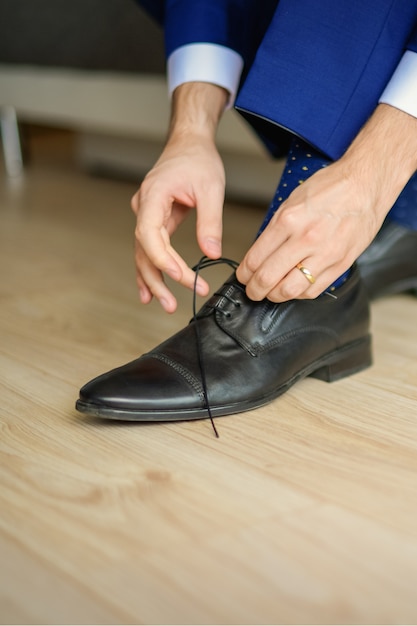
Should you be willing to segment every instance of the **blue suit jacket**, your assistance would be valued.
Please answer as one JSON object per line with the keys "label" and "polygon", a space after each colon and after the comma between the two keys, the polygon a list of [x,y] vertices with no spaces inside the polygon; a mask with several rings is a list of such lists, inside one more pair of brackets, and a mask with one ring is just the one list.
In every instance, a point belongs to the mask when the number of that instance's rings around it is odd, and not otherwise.
{"label": "blue suit jacket", "polygon": [[216,43],[230,47],[240,53],[245,61],[245,70],[235,106],[246,118],[274,153],[284,128],[300,136],[333,159],[338,158],[345,150],[374,109],[385,86],[391,77],[405,49],[417,50],[417,0],[164,0],[139,0],[164,26],[167,56],[180,45],[198,42]]}

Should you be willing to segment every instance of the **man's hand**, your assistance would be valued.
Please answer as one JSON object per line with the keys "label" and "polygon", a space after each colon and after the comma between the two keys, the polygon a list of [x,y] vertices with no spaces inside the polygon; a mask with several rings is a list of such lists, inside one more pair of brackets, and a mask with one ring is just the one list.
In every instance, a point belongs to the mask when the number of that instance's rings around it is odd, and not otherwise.
{"label": "man's hand", "polygon": [[[149,303],[154,295],[168,313],[176,309],[176,300],[164,282],[164,273],[184,286],[193,289],[195,275],[171,244],[171,236],[192,209],[197,210],[197,241],[203,253],[212,259],[221,256],[222,216],[224,199],[225,179],[223,164],[215,146],[215,134],[220,116],[226,104],[227,94],[224,90],[214,85],[201,83],[188,83],[181,86],[174,92],[172,117],[169,138],[161,156],[132,199],[132,207],[137,219],[135,234],[135,254],[137,273],[137,281],[142,303]],[[199,276],[196,289],[200,295],[207,295],[209,290],[207,283]]]}
{"label": "man's hand", "polygon": [[[281,206],[264,231],[249,250],[237,271],[237,277],[245,285],[248,297],[255,300],[266,298],[276,302],[297,298],[315,298],[345,272],[372,241],[399,194],[417,167],[417,119],[388,105],[380,105],[342,158],[326,168],[319,171],[299,186]],[[306,267],[317,280],[312,285],[297,267],[299,263]]]}

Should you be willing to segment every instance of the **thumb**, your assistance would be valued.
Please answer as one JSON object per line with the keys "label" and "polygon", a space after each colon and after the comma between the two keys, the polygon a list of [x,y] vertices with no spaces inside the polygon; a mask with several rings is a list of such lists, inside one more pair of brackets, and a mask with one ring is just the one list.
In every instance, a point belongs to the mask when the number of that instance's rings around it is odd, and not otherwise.
{"label": "thumb", "polygon": [[205,194],[203,199],[200,200],[197,206],[197,240],[201,250],[207,256],[214,259],[220,257],[222,253],[222,222],[224,198],[224,184],[213,184],[209,192]]}

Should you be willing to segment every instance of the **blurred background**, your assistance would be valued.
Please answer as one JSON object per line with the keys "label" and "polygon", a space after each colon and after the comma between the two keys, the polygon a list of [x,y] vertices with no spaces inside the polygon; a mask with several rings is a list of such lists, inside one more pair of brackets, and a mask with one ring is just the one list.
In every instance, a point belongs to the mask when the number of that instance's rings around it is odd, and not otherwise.
{"label": "blurred background", "polygon": [[[417,377],[415,300],[403,294],[373,304],[374,367],[329,386],[310,377],[267,406],[219,421],[220,439],[215,439],[209,422],[141,424],[103,421],[78,414],[73,407],[81,386],[95,376],[138,357],[189,322],[192,313],[192,293],[170,282],[179,304],[175,315],[166,315],[156,301],[140,307],[133,260],[134,218],[128,202],[160,152],[166,135],[169,114],[162,33],[133,0],[0,0],[0,268],[0,624],[417,624]],[[224,216],[224,255],[239,261],[252,242],[279,177],[281,160],[273,161],[237,113],[226,112],[217,139],[226,167],[228,200]],[[192,266],[201,255],[195,241],[195,216],[190,216],[175,234],[174,245]],[[206,277],[214,290],[222,282],[217,265]]]}
{"label": "blurred background", "polygon": [[[73,134],[75,157],[80,166],[93,172],[139,180],[152,165],[160,153],[166,134],[169,112],[166,82],[163,36],[161,30],[134,0],[36,0],[0,0],[0,100],[3,148],[7,169],[11,175],[19,171],[20,158],[15,123],[19,125],[22,148],[27,163],[30,158],[31,133],[34,125],[39,138],[39,128],[66,130]],[[217,140],[226,166],[228,198],[264,204],[271,198],[279,173],[279,165],[268,157],[263,147],[246,124],[233,110],[225,114]]]}

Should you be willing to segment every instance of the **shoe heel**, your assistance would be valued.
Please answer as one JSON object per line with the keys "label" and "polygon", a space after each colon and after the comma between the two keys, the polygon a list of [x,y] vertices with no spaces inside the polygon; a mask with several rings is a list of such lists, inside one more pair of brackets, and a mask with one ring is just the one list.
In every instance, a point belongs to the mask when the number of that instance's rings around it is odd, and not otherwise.
{"label": "shoe heel", "polygon": [[309,376],[326,382],[332,382],[343,378],[367,368],[372,364],[371,337],[369,336],[342,349],[333,358],[330,362],[311,373]]}

